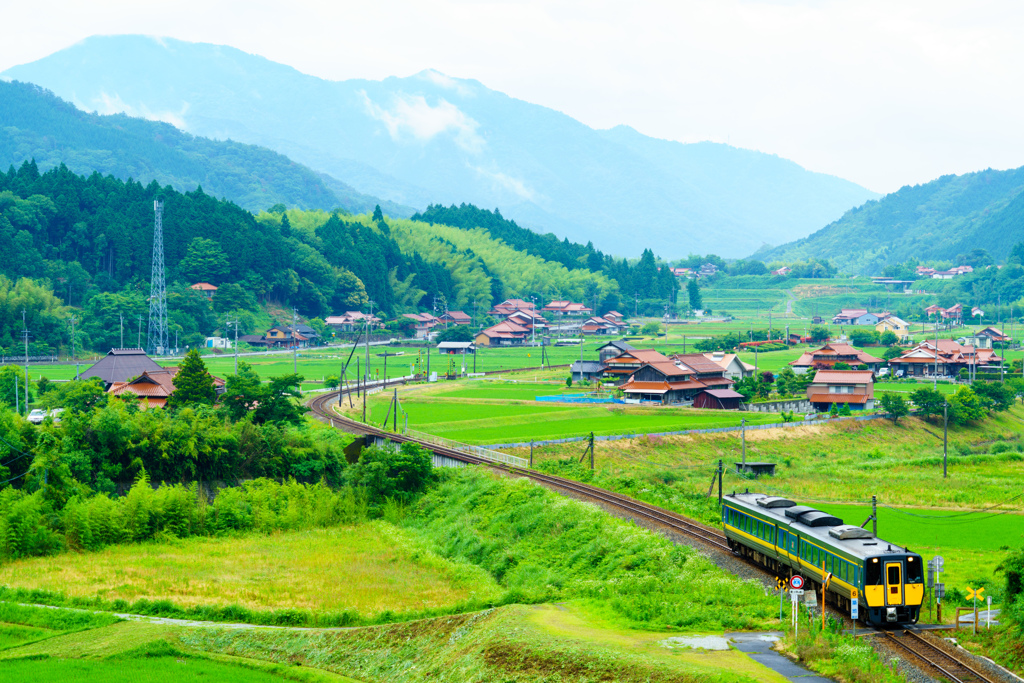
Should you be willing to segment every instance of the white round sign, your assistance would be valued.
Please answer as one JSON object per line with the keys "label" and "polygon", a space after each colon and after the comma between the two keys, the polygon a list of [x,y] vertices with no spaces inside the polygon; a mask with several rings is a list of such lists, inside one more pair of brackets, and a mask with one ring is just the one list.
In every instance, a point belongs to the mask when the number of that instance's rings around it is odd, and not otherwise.
{"label": "white round sign", "polygon": [[790,581],[791,587],[795,589],[799,589],[803,588],[805,581],[801,576],[797,575],[792,577]]}

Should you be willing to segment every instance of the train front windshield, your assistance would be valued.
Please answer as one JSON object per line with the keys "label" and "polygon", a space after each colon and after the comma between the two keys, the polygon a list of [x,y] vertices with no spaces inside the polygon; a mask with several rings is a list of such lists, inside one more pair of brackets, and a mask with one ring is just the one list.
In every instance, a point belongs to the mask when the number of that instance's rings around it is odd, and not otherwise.
{"label": "train front windshield", "polygon": [[908,556],[906,559],[906,567],[905,582],[909,584],[914,584],[923,583],[923,570],[921,558],[916,556]]}

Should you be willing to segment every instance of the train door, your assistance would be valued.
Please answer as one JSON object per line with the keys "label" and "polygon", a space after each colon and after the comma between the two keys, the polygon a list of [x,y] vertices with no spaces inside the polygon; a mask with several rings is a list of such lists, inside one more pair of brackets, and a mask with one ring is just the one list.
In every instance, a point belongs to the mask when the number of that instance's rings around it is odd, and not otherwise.
{"label": "train door", "polygon": [[787,532],[784,528],[776,527],[776,548],[779,553],[783,555],[786,551],[787,545]]}
{"label": "train door", "polygon": [[902,587],[902,564],[899,562],[888,562],[885,566],[886,605],[903,605]]}

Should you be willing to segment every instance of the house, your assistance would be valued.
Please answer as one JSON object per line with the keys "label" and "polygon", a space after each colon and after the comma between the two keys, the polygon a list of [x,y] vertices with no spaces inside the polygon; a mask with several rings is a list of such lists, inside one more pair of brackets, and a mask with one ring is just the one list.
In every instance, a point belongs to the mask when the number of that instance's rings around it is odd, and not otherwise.
{"label": "house", "polygon": [[958,303],[947,309],[941,314],[944,319],[949,319],[961,321],[963,316],[963,308],[962,304]]}
{"label": "house", "polygon": [[620,387],[626,396],[637,401],[658,403],[665,405],[689,401],[706,388],[704,384],[696,380],[694,371],[683,365],[667,360],[663,362],[646,363],[632,372]]}
{"label": "house", "polygon": [[507,320],[482,331],[476,335],[475,342],[477,346],[503,346],[520,345],[530,336],[530,330]]}
{"label": "house", "polygon": [[438,351],[442,354],[452,355],[465,354],[471,355],[475,354],[476,346],[471,342],[442,342],[437,345]]}
{"label": "house", "polygon": [[498,317],[504,318],[516,311],[534,311],[536,307],[532,302],[525,301],[521,299],[508,299],[497,305],[489,312],[489,314]]}
{"label": "house", "polygon": [[163,371],[164,368],[148,357],[144,350],[139,348],[124,348],[120,349],[111,349],[106,356],[79,375],[81,379],[99,378],[103,382],[105,391],[116,382],[124,382],[137,377],[148,371],[156,372]]}
{"label": "house", "polygon": [[862,309],[842,309],[840,313],[833,318],[833,324],[856,325],[873,325],[877,324],[879,320],[879,316]]}
{"label": "house", "polygon": [[603,317],[592,317],[584,322],[581,329],[586,334],[600,334],[604,335],[611,334],[623,334],[629,327],[623,323],[614,321]]}
{"label": "house", "polygon": [[945,309],[937,305],[933,305],[926,308],[925,312],[928,317],[944,312]]}
{"label": "house", "polygon": [[471,317],[463,311],[447,311],[438,319],[445,324],[466,325],[470,325],[472,321]]}
{"label": "house", "polygon": [[430,313],[410,313],[402,316],[415,322],[415,337],[418,339],[428,339],[433,328],[441,324],[441,320],[437,317]]}
{"label": "house", "polygon": [[709,277],[714,276],[718,271],[718,267],[711,263],[704,263],[697,272],[697,278],[705,277]]}
{"label": "house", "polygon": [[807,399],[817,411],[828,411],[836,404],[848,404],[851,409],[860,410],[870,410],[874,408],[873,371],[853,370],[818,370],[812,382],[807,388]]}
{"label": "house", "polygon": [[297,328],[293,330],[291,326],[274,326],[265,333],[262,338],[263,343],[270,347],[290,348],[297,347],[306,347],[310,346],[311,338],[300,332]]}
{"label": "house", "polygon": [[1003,343],[1011,341],[1011,337],[1005,334],[999,330],[993,327],[987,327],[975,333],[978,336],[988,337],[992,342],[998,342]]}
{"label": "house", "polygon": [[882,319],[875,326],[876,331],[883,333],[889,331],[894,333],[901,340],[907,338],[910,332],[910,324],[894,315],[889,315]]}
{"label": "house", "polygon": [[724,372],[724,376],[729,378],[735,382],[746,377],[752,376],[755,370],[754,366],[748,364],[740,360],[737,354],[729,354],[722,352],[714,352],[703,354],[706,358],[720,366]]}
{"label": "house", "polygon": [[541,310],[545,312],[550,312],[555,315],[590,315],[594,310],[580,303],[575,303],[565,300],[551,301],[548,305],[544,306]]}
{"label": "house", "polygon": [[934,268],[923,266],[917,266],[916,273],[919,277],[924,278],[930,278],[932,274],[936,272]]}
{"label": "house", "polygon": [[776,276],[785,276],[792,272],[791,268],[787,266],[784,266],[776,270],[771,271],[771,275]]}
{"label": "house", "polygon": [[[123,395],[127,393],[135,394],[142,399],[142,407],[164,407],[168,399],[175,389],[173,381],[179,369],[178,367],[168,367],[153,371],[147,370],[137,377],[129,381],[113,383],[106,391],[112,395]],[[218,395],[222,394],[225,389],[225,381],[217,377],[213,377],[215,389]]]}
{"label": "house", "polygon": [[675,277],[680,278],[689,278],[692,273],[691,269],[687,268],[679,267],[671,267],[670,270]]}
{"label": "house", "polygon": [[797,374],[802,374],[812,369],[828,369],[841,362],[845,363],[853,367],[865,364],[871,371],[877,371],[885,361],[872,356],[847,344],[831,342],[818,349],[804,353],[800,358],[789,363]]}
{"label": "house", "polygon": [[574,361],[570,367],[571,375],[573,382],[588,381],[601,381],[604,370],[604,364],[599,361]]}
{"label": "house", "polygon": [[706,389],[695,396],[693,408],[729,410],[740,410],[743,400],[743,395],[730,389]]}
{"label": "house", "polygon": [[936,373],[940,376],[955,376],[964,368],[976,368],[981,371],[998,371],[1004,360],[993,351],[961,344],[953,340],[940,339],[937,343],[933,340],[924,341],[900,356],[889,361],[889,365],[895,375],[910,377],[932,376]]}
{"label": "house", "polygon": [[636,370],[646,364],[661,363],[672,363],[669,358],[652,349],[631,349],[605,359],[604,379],[617,383],[623,382]]}
{"label": "house", "polygon": [[361,329],[368,324],[371,328],[379,326],[382,322],[379,318],[371,314],[367,314],[357,311],[348,311],[340,315],[328,316],[325,320],[326,325],[338,332],[353,332]]}
{"label": "house", "polygon": [[674,363],[681,364],[694,372],[695,379],[703,384],[705,388],[730,388],[733,384],[733,380],[726,376],[724,367],[712,360],[702,353],[694,353],[690,354],[673,354],[670,358]]}
{"label": "house", "polygon": [[211,300],[218,288],[210,283],[201,282],[190,285],[190,289],[196,290],[206,298]]}
{"label": "house", "polygon": [[929,276],[933,279],[952,279],[955,277],[973,272],[973,266],[962,265],[945,271],[938,271],[932,270]]}
{"label": "house", "polygon": [[508,315],[505,320],[530,330],[543,330],[548,328],[547,320],[542,315],[531,309],[524,309],[515,311]]}
{"label": "house", "polygon": [[619,355],[624,352],[629,351],[635,351],[634,347],[625,341],[618,340],[608,342],[598,348],[599,359],[601,363],[605,363],[609,359]]}
{"label": "house", "polygon": [[957,341],[961,346],[969,346],[974,347],[977,349],[993,349],[993,340],[987,336],[976,334],[975,335],[962,337],[958,338]]}
{"label": "house", "polygon": [[619,323],[624,323],[625,319],[624,315],[616,311],[612,310],[605,314],[603,317],[608,320]]}

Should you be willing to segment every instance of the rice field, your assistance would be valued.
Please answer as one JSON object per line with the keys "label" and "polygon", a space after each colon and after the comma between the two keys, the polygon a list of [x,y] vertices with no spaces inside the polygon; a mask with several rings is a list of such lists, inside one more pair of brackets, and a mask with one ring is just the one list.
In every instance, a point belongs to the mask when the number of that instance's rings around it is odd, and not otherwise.
{"label": "rice field", "polygon": [[0,567],[0,584],[59,593],[69,597],[98,598],[105,601],[168,600],[179,606],[241,606],[252,610],[303,609],[322,611],[354,611],[367,617],[386,611],[413,611],[452,605],[473,598],[488,599],[499,592],[491,576],[472,566],[453,563],[436,556],[408,534],[382,521],[351,527],[222,538],[197,538],[111,547],[91,554],[70,552],[51,557],[19,560]]}

